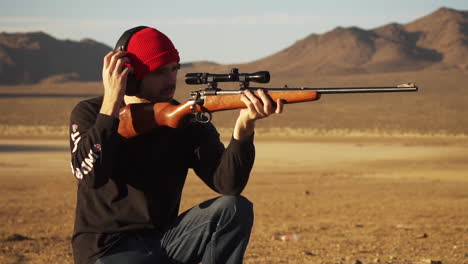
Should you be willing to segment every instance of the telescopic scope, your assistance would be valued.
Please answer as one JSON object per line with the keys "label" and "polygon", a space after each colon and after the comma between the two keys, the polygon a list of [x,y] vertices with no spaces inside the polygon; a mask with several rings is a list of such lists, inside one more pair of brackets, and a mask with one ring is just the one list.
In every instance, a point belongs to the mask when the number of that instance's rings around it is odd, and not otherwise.
{"label": "telescopic scope", "polygon": [[264,83],[268,83],[270,79],[270,75],[268,71],[261,71],[253,73],[239,73],[237,68],[232,68],[231,73],[225,74],[198,73],[186,73],[185,80],[186,84],[194,85],[195,84],[204,84],[220,82],[251,82]]}

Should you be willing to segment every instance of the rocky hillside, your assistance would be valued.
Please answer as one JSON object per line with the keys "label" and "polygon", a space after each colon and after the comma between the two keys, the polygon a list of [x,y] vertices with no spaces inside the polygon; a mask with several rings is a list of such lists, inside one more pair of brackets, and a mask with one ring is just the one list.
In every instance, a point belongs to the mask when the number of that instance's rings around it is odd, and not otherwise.
{"label": "rocky hillside", "polygon": [[0,84],[35,83],[46,78],[63,81],[71,80],[94,81],[101,79],[102,57],[111,49],[108,46],[89,39],[85,39],[78,42],[67,40],[58,40],[43,32],[35,32],[31,33],[0,33]]}
{"label": "rocky hillside", "polygon": [[268,69],[272,72],[279,73],[294,73],[302,75],[313,73],[333,74],[413,71],[427,68],[436,69],[451,69],[455,68],[468,69],[468,11],[461,11],[445,8],[441,8],[430,14],[405,25],[394,23],[370,30],[366,30],[355,27],[345,28],[339,27],[322,35],[312,34],[281,51],[268,57],[243,65],[244,68],[255,69]]}

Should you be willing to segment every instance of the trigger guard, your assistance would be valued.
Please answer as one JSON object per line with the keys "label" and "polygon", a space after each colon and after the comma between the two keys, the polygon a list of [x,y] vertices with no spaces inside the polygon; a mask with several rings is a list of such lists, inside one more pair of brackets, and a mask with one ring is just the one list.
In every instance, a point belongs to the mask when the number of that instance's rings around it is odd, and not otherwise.
{"label": "trigger guard", "polygon": [[212,116],[211,112],[197,112],[195,115],[196,121],[200,123],[207,123],[211,121],[212,120]]}

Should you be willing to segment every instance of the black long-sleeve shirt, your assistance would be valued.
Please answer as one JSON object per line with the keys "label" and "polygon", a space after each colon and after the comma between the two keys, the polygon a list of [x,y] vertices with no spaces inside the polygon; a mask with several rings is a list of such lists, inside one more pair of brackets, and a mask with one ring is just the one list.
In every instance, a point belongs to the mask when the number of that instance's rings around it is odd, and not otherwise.
{"label": "black long-sleeve shirt", "polygon": [[122,138],[117,132],[119,122],[117,118],[99,113],[102,103],[102,96],[80,102],[71,113],[70,135],[71,165],[74,176],[78,179],[76,215],[72,244],[76,264],[92,263],[101,256],[115,243],[130,232],[150,232],[159,233],[177,217],[182,191],[188,170],[191,167],[201,179],[213,190],[222,194],[238,194],[245,188],[254,160],[255,153],[252,136],[241,141],[232,138],[229,146],[225,149],[215,128],[210,123],[204,124],[196,123],[191,116],[186,118],[180,128],[159,127],[148,133],[129,139]]}

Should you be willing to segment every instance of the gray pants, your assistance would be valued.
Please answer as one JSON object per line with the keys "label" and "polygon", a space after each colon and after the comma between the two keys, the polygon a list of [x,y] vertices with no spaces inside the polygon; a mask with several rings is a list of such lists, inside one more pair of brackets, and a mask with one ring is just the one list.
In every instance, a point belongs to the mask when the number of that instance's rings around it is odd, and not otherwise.
{"label": "gray pants", "polygon": [[224,263],[228,264],[241,263],[249,240],[253,221],[253,207],[251,202],[243,196],[222,196],[204,202],[188,210],[176,218],[175,222],[159,237],[147,234],[134,234],[121,241],[104,256],[97,260],[95,264],[118,264],[129,263],[133,264],[186,263],[199,263],[200,261],[204,264]]}

